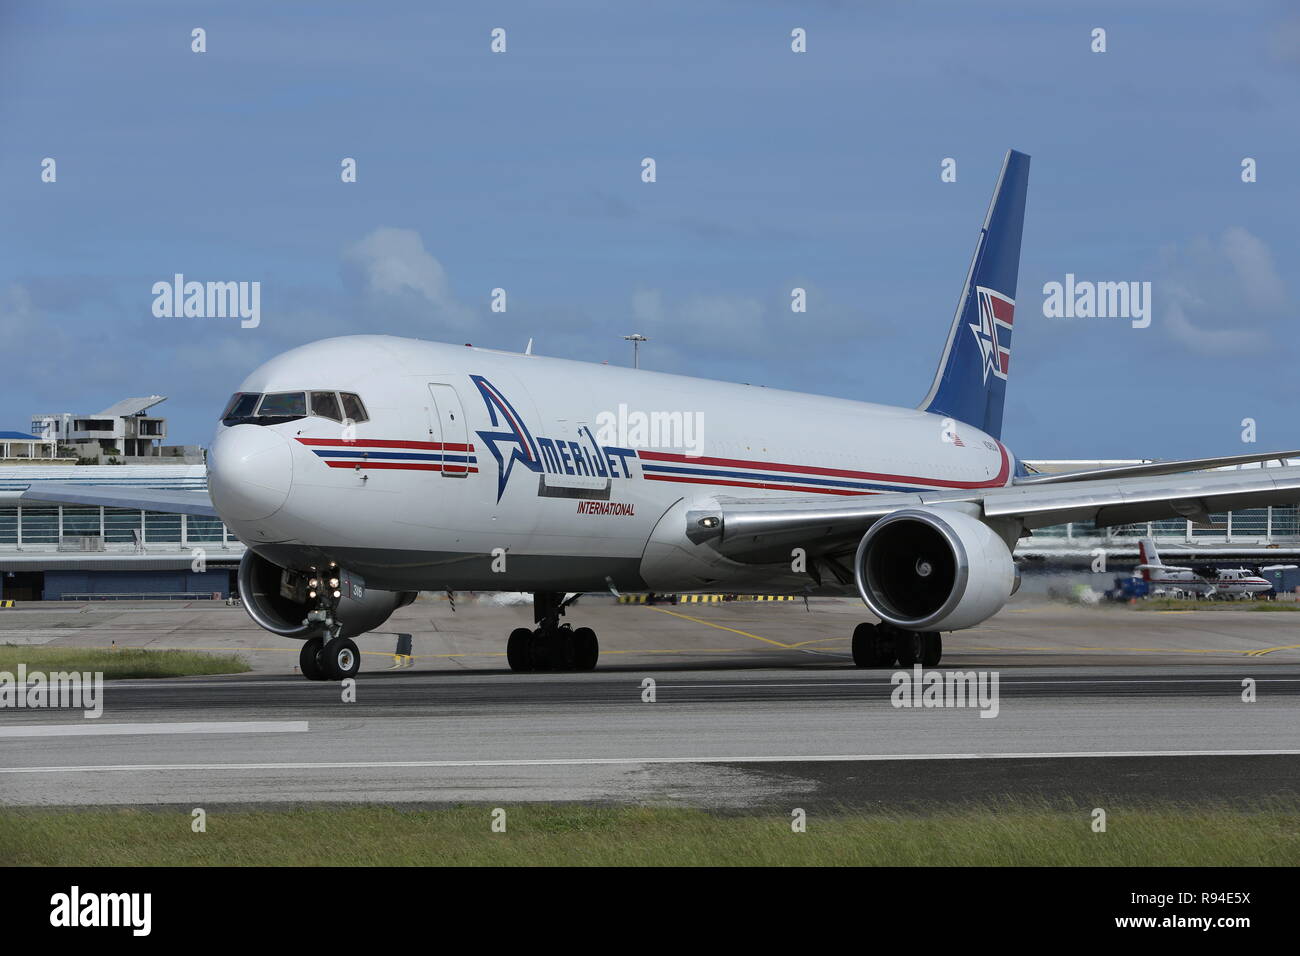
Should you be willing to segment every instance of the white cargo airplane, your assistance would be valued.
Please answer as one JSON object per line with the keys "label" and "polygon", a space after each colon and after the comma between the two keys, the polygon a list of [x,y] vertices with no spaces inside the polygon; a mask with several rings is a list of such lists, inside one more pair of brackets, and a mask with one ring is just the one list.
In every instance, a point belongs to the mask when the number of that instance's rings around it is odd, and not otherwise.
{"label": "white cargo airplane", "polygon": [[[44,486],[29,497],[217,515],[249,547],[238,574],[244,605],[253,620],[272,633],[302,640],[301,669],[309,679],[341,679],[356,672],[359,660],[353,637],[379,626],[420,589],[532,591],[536,627],[510,633],[506,652],[511,669],[592,669],[599,654],[595,633],[560,622],[572,595],[593,591],[728,592],[755,590],[817,595],[858,593],[880,623],[861,623],[852,636],[853,660],[864,667],[939,663],[942,632],[976,626],[1000,610],[1019,584],[1012,548],[1035,528],[1088,519],[1102,526],[1300,501],[1300,468],[1189,474],[1194,469],[1300,455],[1293,451],[1029,476],[1000,440],[1030,157],[1010,150],[1004,162],[932,384],[918,408],[903,408],[573,361],[375,335],[333,338],[291,350],[250,373],[226,408],[209,454],[210,503],[175,494]],[[652,447],[633,421],[655,421],[703,422],[702,447]],[[613,419],[632,424],[625,435],[610,427]]]}

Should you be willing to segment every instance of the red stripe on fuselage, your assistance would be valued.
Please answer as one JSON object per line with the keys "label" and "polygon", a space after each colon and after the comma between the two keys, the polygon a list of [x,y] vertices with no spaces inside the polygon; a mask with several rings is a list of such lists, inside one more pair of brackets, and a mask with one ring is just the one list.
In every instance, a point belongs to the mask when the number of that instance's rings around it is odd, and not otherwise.
{"label": "red stripe on fuselage", "polygon": [[296,439],[302,444],[310,446],[355,448],[362,450],[369,448],[400,448],[470,452],[474,451],[474,446],[469,444],[392,440],[354,440],[307,438]]}
{"label": "red stripe on fuselage", "polygon": [[[407,470],[441,471],[444,467],[440,464],[400,462],[388,462],[361,460],[349,460],[347,461],[326,461],[327,465],[332,468]],[[453,464],[450,470],[456,473],[466,472],[470,474],[477,474],[479,469],[472,467],[466,469],[464,465]]]}
{"label": "red stripe on fuselage", "polygon": [[643,477],[648,480],[723,486],[776,490],[823,494],[850,495],[867,495],[878,494],[883,492],[838,489],[822,487],[796,486],[757,482],[753,483],[740,481],[663,475],[646,473]]}
{"label": "red stripe on fuselage", "polygon": [[[694,457],[672,453],[638,451],[638,457],[646,460],[770,470],[829,477],[838,477],[870,480],[891,483],[921,485],[959,489],[970,489],[992,487],[1003,487],[1010,473],[1010,458],[1001,443],[997,442],[1001,458],[1001,466],[997,477],[977,482],[968,482],[828,468],[720,458]],[[827,492],[825,488],[799,488],[804,491]],[[712,481],[706,478],[700,483],[731,484],[726,481]],[[755,487],[764,485],[741,485]]]}

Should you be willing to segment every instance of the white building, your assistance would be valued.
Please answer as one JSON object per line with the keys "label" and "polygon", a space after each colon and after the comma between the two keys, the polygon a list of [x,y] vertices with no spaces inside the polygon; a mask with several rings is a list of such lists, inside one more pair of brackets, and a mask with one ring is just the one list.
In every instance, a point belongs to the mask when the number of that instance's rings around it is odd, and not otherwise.
{"label": "white building", "polygon": [[87,415],[75,415],[71,413],[37,415],[32,417],[31,428],[34,435],[72,449],[82,458],[93,458],[102,462],[114,458],[120,461],[141,459],[194,458],[201,462],[201,451],[196,448],[163,447],[167,434],[166,418],[146,413],[164,400],[165,396],[153,395],[145,397],[124,399],[98,413]]}
{"label": "white building", "polygon": [[30,461],[50,463],[55,460],[57,455],[57,442],[53,439],[49,439],[30,434],[13,431],[0,431],[0,461],[23,462]]}

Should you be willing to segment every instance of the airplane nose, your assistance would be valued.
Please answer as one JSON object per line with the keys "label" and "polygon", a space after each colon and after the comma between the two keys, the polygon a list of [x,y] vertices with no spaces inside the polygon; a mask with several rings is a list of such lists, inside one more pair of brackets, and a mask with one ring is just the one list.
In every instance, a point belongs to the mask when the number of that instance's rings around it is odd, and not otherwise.
{"label": "airplane nose", "polygon": [[226,519],[254,521],[269,517],[282,507],[288,496],[292,483],[292,456],[290,442],[277,431],[269,427],[240,423],[219,433],[209,451],[208,466],[209,491],[214,506],[219,515]]}

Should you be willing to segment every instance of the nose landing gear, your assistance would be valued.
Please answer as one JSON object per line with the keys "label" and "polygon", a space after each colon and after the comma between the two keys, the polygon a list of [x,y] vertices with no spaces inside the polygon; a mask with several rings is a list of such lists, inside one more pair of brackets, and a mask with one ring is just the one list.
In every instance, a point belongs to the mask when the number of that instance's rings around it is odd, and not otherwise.
{"label": "nose landing gear", "polygon": [[567,608],[579,595],[565,600],[562,592],[535,592],[534,597],[534,617],[537,625],[536,629],[517,628],[510,634],[507,644],[507,659],[511,670],[520,672],[537,671],[594,671],[599,655],[599,643],[596,633],[588,627],[573,628],[568,624],[560,624],[560,618]]}
{"label": "nose landing gear", "polygon": [[299,667],[303,675],[310,680],[323,680],[338,681],[353,677],[359,672],[360,651],[352,639],[335,636],[326,641],[321,635],[305,641],[300,653]]}
{"label": "nose landing gear", "polygon": [[305,623],[312,623],[324,632],[305,641],[299,657],[299,669],[307,679],[339,681],[353,677],[359,671],[360,659],[358,646],[352,640],[341,636],[342,627],[335,616],[346,583],[343,579],[345,575],[335,562],[330,562],[322,573],[314,566],[299,578],[300,595],[312,603]]}

